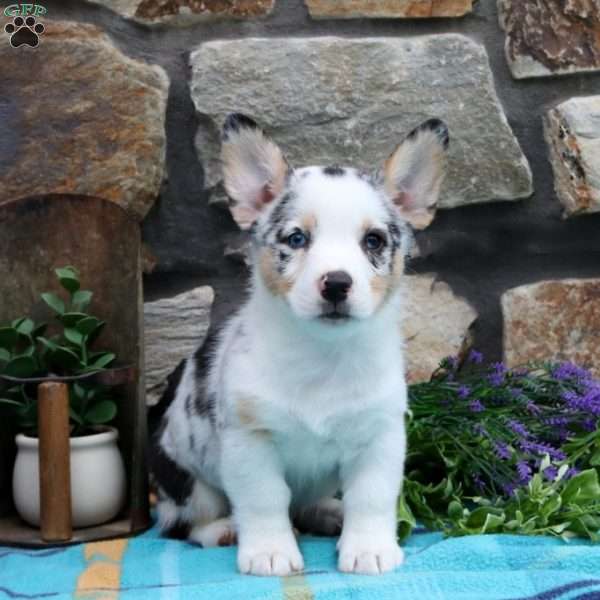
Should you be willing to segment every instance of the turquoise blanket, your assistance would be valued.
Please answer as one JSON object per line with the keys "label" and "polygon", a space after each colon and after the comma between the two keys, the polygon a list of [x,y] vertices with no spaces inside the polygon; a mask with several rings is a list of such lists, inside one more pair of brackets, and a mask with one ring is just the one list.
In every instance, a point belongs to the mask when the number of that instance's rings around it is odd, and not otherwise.
{"label": "turquoise blanket", "polygon": [[445,539],[438,533],[416,532],[406,544],[407,562],[395,572],[381,577],[349,576],[336,572],[335,539],[303,537],[300,541],[306,564],[306,573],[290,578],[265,578],[240,576],[235,569],[235,548],[202,549],[183,542],[162,539],[153,530],[137,538],[88,544],[66,548],[32,551],[0,547],[0,599],[49,599],[62,600],[77,598],[100,600],[254,600],[357,600],[418,599],[502,600],[517,599],[542,600],[600,600],[600,547],[581,541],[567,543],[550,538],[495,535]]}

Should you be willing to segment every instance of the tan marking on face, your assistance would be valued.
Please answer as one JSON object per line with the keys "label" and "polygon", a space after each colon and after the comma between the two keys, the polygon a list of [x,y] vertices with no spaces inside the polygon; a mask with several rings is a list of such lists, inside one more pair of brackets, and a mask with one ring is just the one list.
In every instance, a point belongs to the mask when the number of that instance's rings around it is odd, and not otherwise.
{"label": "tan marking on face", "polygon": [[311,233],[316,229],[317,221],[316,216],[312,214],[304,215],[301,221],[301,226],[303,231]]}
{"label": "tan marking on face", "polygon": [[368,219],[364,219],[362,223],[362,230],[363,234],[367,232],[371,229],[372,229],[372,222]]}
{"label": "tan marking on face", "polygon": [[377,304],[381,306],[390,295],[394,291],[398,288],[401,282],[404,271],[404,256],[399,252],[394,256],[392,271],[390,275],[376,275],[371,279],[370,284],[371,290],[374,296],[377,300]]}
{"label": "tan marking on face", "polygon": [[268,289],[276,296],[284,296],[292,289],[292,282],[277,271],[274,258],[272,254],[269,250],[264,250],[261,255],[259,261],[259,269],[264,282]]}
{"label": "tan marking on face", "polygon": [[395,289],[400,285],[404,272],[405,263],[403,254],[400,252],[396,252],[396,254],[394,257],[392,271],[392,288]]}
{"label": "tan marking on face", "polygon": [[380,300],[384,298],[387,294],[390,283],[390,276],[376,275],[370,280],[370,286],[373,294]]}

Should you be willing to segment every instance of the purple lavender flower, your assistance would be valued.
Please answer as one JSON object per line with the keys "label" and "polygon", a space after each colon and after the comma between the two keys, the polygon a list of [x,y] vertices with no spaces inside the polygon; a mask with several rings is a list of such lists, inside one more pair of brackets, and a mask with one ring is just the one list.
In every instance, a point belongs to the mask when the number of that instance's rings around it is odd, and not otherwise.
{"label": "purple lavender flower", "polygon": [[473,477],[473,481],[476,487],[479,491],[483,491],[485,488],[485,484],[483,480],[481,478],[479,473],[476,473]]}
{"label": "purple lavender flower", "polygon": [[552,481],[557,477],[558,473],[558,468],[553,465],[548,466],[543,472],[544,476],[549,480]]}
{"label": "purple lavender flower", "polygon": [[498,441],[497,440],[494,444],[495,451],[498,457],[503,460],[507,460],[511,458],[511,453],[506,443]]}
{"label": "purple lavender flower", "polygon": [[493,387],[498,387],[502,386],[505,382],[505,378],[507,371],[506,366],[502,363],[497,362],[491,366],[492,372],[488,376],[488,380]]}
{"label": "purple lavender flower", "polygon": [[591,414],[596,416],[600,416],[600,386],[594,385],[589,387],[587,391],[582,395],[570,390],[563,392],[562,397],[570,410]]}
{"label": "purple lavender flower", "polygon": [[543,455],[548,454],[552,460],[562,461],[566,458],[565,454],[561,451],[546,443],[536,442],[528,440],[522,440],[518,442],[520,447],[523,451]]}
{"label": "purple lavender flower", "polygon": [[564,461],[566,458],[566,456],[564,452],[560,450],[558,450],[550,446],[547,447],[547,448],[549,456],[554,460],[560,461]]}
{"label": "purple lavender flower", "polygon": [[541,410],[533,401],[529,400],[526,405],[526,410],[532,415],[539,415],[541,412]]}
{"label": "purple lavender flower", "polygon": [[482,404],[480,400],[477,399],[473,400],[469,403],[469,409],[471,412],[478,413],[484,411],[485,409],[484,405]]}
{"label": "purple lavender flower", "polygon": [[526,427],[520,422],[514,419],[510,419],[507,424],[512,431],[516,434],[524,438],[529,437],[530,434]]}
{"label": "purple lavender flower", "polygon": [[532,475],[532,471],[527,461],[523,460],[519,460],[517,464],[518,481],[520,485],[524,485],[528,483],[531,479]]}
{"label": "purple lavender flower", "polygon": [[506,366],[503,362],[496,362],[491,365],[492,369],[501,374],[505,374],[509,371],[508,370]]}
{"label": "purple lavender flower", "polygon": [[562,398],[569,408],[576,410],[579,410],[580,397],[577,393],[571,390],[566,390],[568,391],[563,392],[561,396]]}
{"label": "purple lavender flower", "polygon": [[565,479],[570,479],[576,475],[580,473],[580,469],[575,466],[570,466],[565,475]]}
{"label": "purple lavender flower", "polygon": [[589,381],[591,378],[591,373],[587,370],[569,362],[564,361],[555,366],[551,373],[552,377],[560,381],[568,380]]}
{"label": "purple lavender flower", "polygon": [[503,484],[502,488],[506,496],[511,496],[513,495],[515,491],[517,486],[513,482],[509,482],[504,484]]}
{"label": "purple lavender flower", "polygon": [[571,433],[567,427],[572,422],[572,418],[565,416],[555,416],[542,419],[542,423],[553,428],[552,432],[550,433],[554,439],[561,443],[566,441]]}
{"label": "purple lavender flower", "polygon": [[581,401],[581,409],[584,411],[596,416],[600,416],[600,387],[594,385],[586,392]]}
{"label": "purple lavender flower", "polygon": [[482,353],[477,351],[477,350],[472,349],[469,354],[468,359],[468,361],[472,363],[473,364],[481,364],[483,361],[484,357]]}
{"label": "purple lavender flower", "polygon": [[470,395],[471,391],[470,387],[465,385],[461,385],[458,389],[457,392],[458,397],[462,399],[466,399]]}
{"label": "purple lavender flower", "polygon": [[582,428],[587,432],[592,432],[596,430],[597,426],[597,420],[594,418],[586,418],[582,423]]}
{"label": "purple lavender flower", "polygon": [[542,420],[543,423],[550,426],[563,427],[570,423],[570,418],[563,416],[556,416],[554,417],[549,417]]}
{"label": "purple lavender flower", "polygon": [[488,380],[491,385],[495,387],[499,387],[503,385],[504,381],[504,375],[502,374],[497,373],[493,373],[489,375],[488,376]]}

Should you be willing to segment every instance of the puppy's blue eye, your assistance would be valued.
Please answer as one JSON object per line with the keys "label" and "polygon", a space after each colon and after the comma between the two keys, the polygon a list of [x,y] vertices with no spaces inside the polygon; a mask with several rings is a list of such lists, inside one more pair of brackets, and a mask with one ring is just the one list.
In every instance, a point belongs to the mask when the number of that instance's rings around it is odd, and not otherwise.
{"label": "puppy's blue eye", "polygon": [[303,232],[299,231],[294,231],[287,239],[287,244],[293,249],[299,249],[305,247],[308,243],[308,238]]}
{"label": "puppy's blue eye", "polygon": [[373,232],[366,235],[364,239],[364,244],[367,250],[372,251],[377,251],[381,249],[385,245],[385,241],[382,235]]}

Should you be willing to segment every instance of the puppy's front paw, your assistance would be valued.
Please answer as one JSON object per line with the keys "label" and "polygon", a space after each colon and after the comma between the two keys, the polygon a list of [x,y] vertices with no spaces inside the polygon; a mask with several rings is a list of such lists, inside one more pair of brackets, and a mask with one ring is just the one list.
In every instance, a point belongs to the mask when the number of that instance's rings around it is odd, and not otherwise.
{"label": "puppy's front paw", "polygon": [[342,536],[338,544],[339,555],[338,562],[338,569],[343,572],[370,575],[376,575],[391,571],[403,563],[404,553],[395,540],[384,542],[366,537]]}
{"label": "puppy's front paw", "polygon": [[238,551],[238,567],[241,573],[263,576],[287,576],[303,570],[304,562],[295,539],[291,532],[289,534],[261,539],[253,538],[240,543]]}

